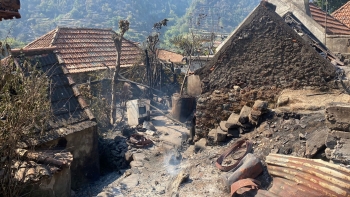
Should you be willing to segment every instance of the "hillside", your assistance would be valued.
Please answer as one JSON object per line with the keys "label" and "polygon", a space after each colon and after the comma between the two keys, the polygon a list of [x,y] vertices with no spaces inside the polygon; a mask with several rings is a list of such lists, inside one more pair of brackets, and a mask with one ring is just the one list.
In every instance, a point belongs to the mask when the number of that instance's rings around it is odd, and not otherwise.
{"label": "hillside", "polygon": [[92,0],[32,0],[30,1],[22,1],[22,6],[20,11],[22,18],[17,20],[3,21],[0,25],[0,38],[3,39],[8,36],[27,43],[44,34],[58,26],[67,27],[81,27],[108,28],[117,29],[119,19],[128,19],[131,25],[130,30],[126,36],[130,39],[141,42],[145,40],[146,36],[151,33],[153,24],[165,18],[169,18],[169,24],[162,33],[168,39],[176,34],[188,32],[190,25],[190,18],[194,19],[201,14],[206,14],[207,16],[203,18],[204,23],[196,28],[203,28],[207,31],[212,31],[215,26],[215,33],[230,33],[254,7],[258,4],[258,0],[175,0]]}

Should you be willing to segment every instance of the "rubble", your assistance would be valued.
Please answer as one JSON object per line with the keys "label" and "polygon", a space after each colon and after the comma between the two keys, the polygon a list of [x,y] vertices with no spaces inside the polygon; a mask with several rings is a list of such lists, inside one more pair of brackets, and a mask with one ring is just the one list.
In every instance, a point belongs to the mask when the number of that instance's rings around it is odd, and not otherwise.
{"label": "rubble", "polygon": [[325,145],[327,146],[326,153],[327,158],[331,160],[336,163],[340,163],[346,165],[350,165],[350,134],[349,132],[337,131],[333,131],[329,132],[326,138],[326,142]]}
{"label": "rubble", "polygon": [[326,122],[329,129],[334,130],[336,130],[350,132],[350,106],[349,104],[339,103],[331,103],[326,109],[326,116],[327,122]]}

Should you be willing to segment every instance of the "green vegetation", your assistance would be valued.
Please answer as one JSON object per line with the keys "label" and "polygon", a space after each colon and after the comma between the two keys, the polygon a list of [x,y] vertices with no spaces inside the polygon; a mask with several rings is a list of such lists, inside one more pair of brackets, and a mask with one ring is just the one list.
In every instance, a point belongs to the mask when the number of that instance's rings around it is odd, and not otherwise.
{"label": "green vegetation", "polygon": [[[215,1],[209,0],[106,0],[34,0],[29,1],[22,1],[20,12],[22,16],[21,19],[2,21],[0,24],[0,39],[4,39],[8,35],[16,40],[28,43],[50,31],[58,26],[65,27],[81,27],[104,28],[111,28],[118,31],[118,21],[122,19],[130,21],[130,30],[126,33],[125,37],[132,40],[140,42],[144,42],[148,36],[153,32],[152,27],[154,23],[165,18],[169,19],[167,28],[160,30],[161,40],[164,40],[162,47],[170,44],[170,38],[182,34],[186,34],[191,27],[197,29],[218,33],[229,34],[253,9],[259,2],[259,0],[219,0]],[[197,25],[199,14],[205,14],[206,16],[201,18],[201,24]]]}

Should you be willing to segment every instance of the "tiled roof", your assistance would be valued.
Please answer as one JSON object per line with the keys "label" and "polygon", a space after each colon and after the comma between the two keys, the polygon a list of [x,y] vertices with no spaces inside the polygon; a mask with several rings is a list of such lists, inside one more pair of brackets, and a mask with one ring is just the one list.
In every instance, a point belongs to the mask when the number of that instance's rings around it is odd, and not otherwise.
{"label": "tiled roof", "polygon": [[[24,49],[47,47],[55,46],[63,63],[70,73],[77,73],[86,72],[104,69],[108,67],[114,67],[116,63],[116,49],[112,37],[114,32],[109,29],[98,29],[76,28],[57,28],[24,47]],[[123,38],[121,58],[121,67],[127,67],[139,63],[142,57],[140,48],[133,42]]]}
{"label": "tiled roof", "polygon": [[324,24],[327,24],[327,33],[329,35],[350,35],[350,28],[345,25],[333,17],[331,15],[327,14],[327,23],[325,21],[326,12],[325,12],[319,8],[315,5],[311,3],[309,4],[311,13],[313,19],[323,27],[325,28],[326,25]]}
{"label": "tiled roof", "polygon": [[157,52],[157,56],[160,60],[173,62],[174,63],[184,63],[182,62],[183,56],[179,54],[177,54],[177,53],[162,49],[159,49]]}
{"label": "tiled roof", "polygon": [[[40,69],[47,75],[51,82],[50,88],[50,92],[51,108],[53,112],[53,117],[49,122],[49,126],[47,129],[51,131],[55,129],[67,127],[67,125],[72,125],[80,123],[86,121],[94,120],[94,117],[88,107],[84,100],[80,94],[74,82],[69,74],[65,74],[65,69],[59,65],[58,59],[53,51],[53,48],[49,48],[45,49],[41,48],[43,49],[25,50],[21,51],[17,50],[12,50],[12,55],[14,58],[14,62],[19,66],[21,65],[21,61],[25,59],[30,61],[32,65],[37,64]],[[23,55],[26,58],[22,58]]]}
{"label": "tiled roof", "polygon": [[332,13],[331,15],[338,20],[344,24],[348,27],[350,28],[350,1],[349,1],[337,10]]}

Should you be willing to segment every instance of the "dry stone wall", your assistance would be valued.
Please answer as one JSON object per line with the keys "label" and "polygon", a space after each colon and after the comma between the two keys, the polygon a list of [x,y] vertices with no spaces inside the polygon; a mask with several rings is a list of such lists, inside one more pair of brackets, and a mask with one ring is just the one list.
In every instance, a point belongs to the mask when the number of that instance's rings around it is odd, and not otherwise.
{"label": "dry stone wall", "polygon": [[287,88],[300,89],[307,87],[311,87],[323,91],[332,88],[336,88],[334,81],[336,74],[336,68],[319,54],[292,29],[285,23],[281,17],[274,12],[274,6],[266,2],[262,1],[261,3],[236,31],[233,33],[229,39],[216,55],[211,62],[201,69],[197,70],[195,74],[199,76],[202,82],[202,95],[199,96],[196,113],[197,117],[197,121],[196,132],[197,136],[206,136],[210,129],[215,128],[220,120],[226,120],[230,115],[234,111],[238,112],[245,104],[250,105],[257,99],[265,100],[270,103],[274,103],[280,91]]}

